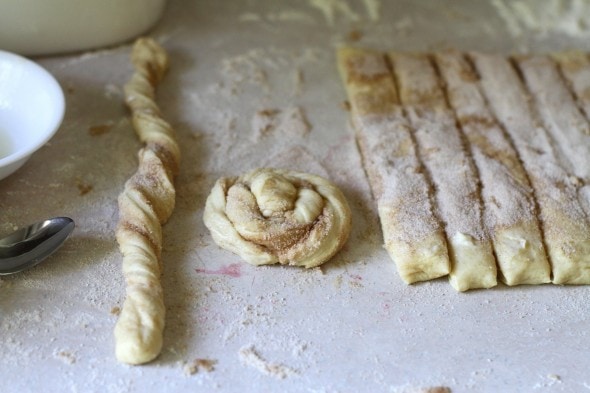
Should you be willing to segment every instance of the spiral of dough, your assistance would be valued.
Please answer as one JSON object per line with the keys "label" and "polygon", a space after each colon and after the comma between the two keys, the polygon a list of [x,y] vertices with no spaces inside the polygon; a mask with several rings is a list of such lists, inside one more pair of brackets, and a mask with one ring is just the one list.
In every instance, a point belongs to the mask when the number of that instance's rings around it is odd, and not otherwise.
{"label": "spiral of dough", "polygon": [[175,205],[175,191],[173,179],[178,170],[180,154],[171,126],[160,117],[160,112],[155,102],[155,87],[166,71],[168,62],[166,52],[154,40],[142,38],[136,41],[131,56],[136,71],[125,87],[126,102],[131,111],[134,129],[145,146],[138,153],[139,163],[137,172],[126,182],[124,190],[119,197],[119,220],[116,235],[123,258],[123,271],[126,283],[126,298],[115,328],[116,356],[119,361],[131,364],[139,364],[147,362],[159,355],[162,346],[165,312],[162,287],[160,282],[161,266],[162,232],[161,227],[170,217]]}
{"label": "spiral of dough", "polygon": [[351,229],[351,215],[349,207],[341,191],[330,182],[319,176],[293,171],[265,168],[260,168],[236,178],[222,178],[217,181],[207,200],[204,215],[204,222],[216,243],[221,247],[237,254],[250,264],[259,265],[279,263],[309,268],[318,266],[331,258],[345,244]]}

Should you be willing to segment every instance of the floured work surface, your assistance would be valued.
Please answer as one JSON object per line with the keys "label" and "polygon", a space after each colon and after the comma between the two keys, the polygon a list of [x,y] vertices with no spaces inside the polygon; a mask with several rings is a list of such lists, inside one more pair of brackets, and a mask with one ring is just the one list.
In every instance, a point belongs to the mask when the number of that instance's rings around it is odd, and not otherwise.
{"label": "floured work surface", "polygon": [[[338,51],[340,72],[347,89],[363,159],[377,202],[387,250],[393,258],[404,281],[410,283],[439,277],[447,273],[454,288],[461,291],[495,286],[497,273],[507,285],[552,283],[561,284],[590,284],[590,202],[587,191],[590,186],[590,126],[583,110],[590,69],[587,55],[579,53],[550,56],[534,55],[509,58],[504,56],[450,51],[431,54],[378,53],[345,48]],[[441,228],[445,228],[447,249],[440,239]]]}
{"label": "floured work surface", "polygon": [[[166,320],[162,353],[154,362],[140,367],[123,366],[115,360],[113,330],[125,294],[120,253],[116,243],[117,197],[138,166],[136,153],[140,147],[123,104],[122,88],[134,70],[129,61],[130,45],[92,52],[36,59],[56,76],[66,92],[67,110],[63,125],[50,143],[34,155],[20,171],[0,182],[0,234],[49,216],[70,215],[78,225],[62,249],[42,264],[22,274],[0,278],[0,359],[3,391],[190,392],[280,391],[291,392],[408,392],[432,386],[447,386],[454,392],[543,391],[561,392],[584,391],[590,384],[587,333],[590,289],[586,286],[522,285],[508,288],[500,282],[494,289],[457,293],[444,278],[406,286],[386,251],[376,209],[354,136],[347,124],[350,115],[342,105],[346,95],[336,69],[336,48],[342,45],[425,53],[449,47],[493,53],[556,53],[572,47],[590,51],[588,35],[579,24],[571,33],[553,18],[555,31],[528,30],[530,19],[510,21],[510,29],[496,9],[498,3],[510,8],[513,2],[431,1],[204,1],[171,0],[160,25],[150,33],[170,54],[170,71],[158,87],[157,100],[163,116],[176,130],[183,161],[176,183],[177,205],[163,231],[162,274]],[[278,266],[253,267],[215,245],[202,221],[205,199],[219,177],[237,175],[263,165],[313,173],[330,179],[342,190],[351,206],[353,229],[344,249],[319,269],[308,270]],[[573,77],[585,80],[572,66]]]}

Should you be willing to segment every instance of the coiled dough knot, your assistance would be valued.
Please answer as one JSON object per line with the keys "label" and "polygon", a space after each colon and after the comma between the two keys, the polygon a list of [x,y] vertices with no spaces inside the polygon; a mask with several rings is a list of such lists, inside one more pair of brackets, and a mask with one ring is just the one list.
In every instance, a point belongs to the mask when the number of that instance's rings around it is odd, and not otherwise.
{"label": "coiled dough knot", "polygon": [[204,221],[216,243],[221,247],[237,254],[250,264],[259,265],[279,263],[309,268],[317,266],[329,260],[344,244],[348,237],[351,227],[351,215],[349,207],[341,191],[332,183],[321,177],[305,173],[276,169],[260,168],[239,177],[229,178],[222,178],[217,181],[207,200],[204,215]]}

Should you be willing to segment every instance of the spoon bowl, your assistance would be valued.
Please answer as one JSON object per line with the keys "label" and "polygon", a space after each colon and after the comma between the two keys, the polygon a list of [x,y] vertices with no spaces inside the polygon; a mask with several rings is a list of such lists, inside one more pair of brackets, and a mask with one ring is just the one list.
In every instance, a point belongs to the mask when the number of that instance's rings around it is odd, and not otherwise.
{"label": "spoon bowl", "polygon": [[5,237],[0,239],[0,275],[5,275],[17,273],[34,266],[42,261],[58,249],[72,232],[75,226],[74,221],[67,217],[57,217],[35,223],[27,227],[21,229]]}

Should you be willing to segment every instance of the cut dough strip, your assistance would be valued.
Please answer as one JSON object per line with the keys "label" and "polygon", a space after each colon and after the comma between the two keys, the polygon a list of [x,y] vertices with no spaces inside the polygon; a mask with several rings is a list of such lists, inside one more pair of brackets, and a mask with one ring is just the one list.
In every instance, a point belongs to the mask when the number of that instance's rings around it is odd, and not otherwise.
{"label": "cut dough strip", "polygon": [[[589,218],[590,216],[590,126],[578,107],[573,94],[568,88],[553,60],[545,56],[537,56],[525,58],[519,58],[518,63],[528,87],[534,98],[546,128],[556,142],[564,160],[571,165],[569,172],[577,176],[579,198]],[[572,82],[577,82],[583,87],[583,81],[578,78],[574,77]],[[590,64],[587,64],[588,68],[588,76],[590,76]],[[580,67],[579,72],[584,70]],[[579,86],[574,83],[572,86]],[[590,81],[585,81],[588,85]]]}
{"label": "cut dough strip", "polygon": [[417,154],[408,123],[403,114],[392,77],[383,55],[367,51],[344,48],[338,51],[338,64],[352,110],[352,119],[373,193],[376,198],[386,249],[396,264],[400,277],[407,283],[428,280],[446,275],[449,271],[449,261],[447,247],[442,226],[435,215],[430,188]]}
{"label": "cut dough strip", "polygon": [[574,97],[562,78],[554,61],[548,56],[518,57],[516,61],[521,71],[527,86],[536,104],[541,118],[547,130],[556,142],[555,147],[571,165],[571,172],[581,178],[590,178],[590,125],[577,106]]}
{"label": "cut dough strip", "polygon": [[497,270],[490,239],[484,227],[482,202],[479,195],[478,182],[474,166],[463,147],[460,133],[455,124],[454,116],[448,108],[436,71],[427,55],[419,55],[392,53],[390,57],[405,112],[413,128],[421,159],[428,170],[436,190],[436,198],[441,217],[445,223],[451,262],[450,283],[456,290],[461,291],[476,288],[489,288],[497,285]]}
{"label": "cut dough strip", "polygon": [[137,172],[126,182],[124,190],[119,197],[119,220],[116,235],[123,258],[123,271],[126,283],[126,298],[115,328],[116,356],[119,361],[131,364],[145,363],[157,357],[162,348],[165,311],[162,288],[160,283],[162,238],[161,225],[167,221],[173,211],[175,203],[175,190],[172,179],[178,170],[180,155],[172,128],[160,116],[159,110],[154,100],[156,84],[163,78],[168,62],[166,52],[154,40],[142,38],[137,40],[133,47],[131,57],[135,72],[125,87],[126,102],[131,111],[134,128],[140,139],[145,145],[139,152],[139,166]]}
{"label": "cut dough strip", "polygon": [[[558,62],[561,72],[571,90],[573,91],[576,97],[578,106],[582,109],[588,121],[590,118],[590,59],[586,53],[578,52],[567,52],[554,55],[554,59]],[[579,195],[587,214],[590,218],[590,165],[587,164],[582,167],[575,167],[583,183],[579,190]],[[577,133],[574,139],[581,139],[580,143],[586,147],[590,146],[590,133],[582,136]]]}
{"label": "cut dough strip", "polygon": [[436,53],[435,59],[446,86],[447,96],[463,132],[468,141],[474,161],[477,167],[482,186],[482,195],[485,207],[485,220],[490,233],[498,264],[504,282],[509,285],[547,283],[551,281],[550,277],[551,269],[545,254],[539,223],[536,214],[533,192],[525,171],[518,158],[517,153],[489,110],[479,88],[477,76],[462,54],[455,52]]}
{"label": "cut dough strip", "polygon": [[505,57],[496,55],[472,54],[472,59],[480,76],[484,93],[492,110],[511,137],[527,172],[538,202],[545,244],[552,267],[553,282],[557,284],[590,284],[590,225],[577,196],[579,181],[569,173],[555,151],[546,130],[538,125],[537,116],[530,104],[521,81],[513,68]]}
{"label": "cut dough strip", "polygon": [[552,55],[559,65],[560,70],[567,82],[569,86],[576,95],[577,103],[582,109],[587,119],[590,119],[590,59],[586,53],[575,51],[558,53]]}

